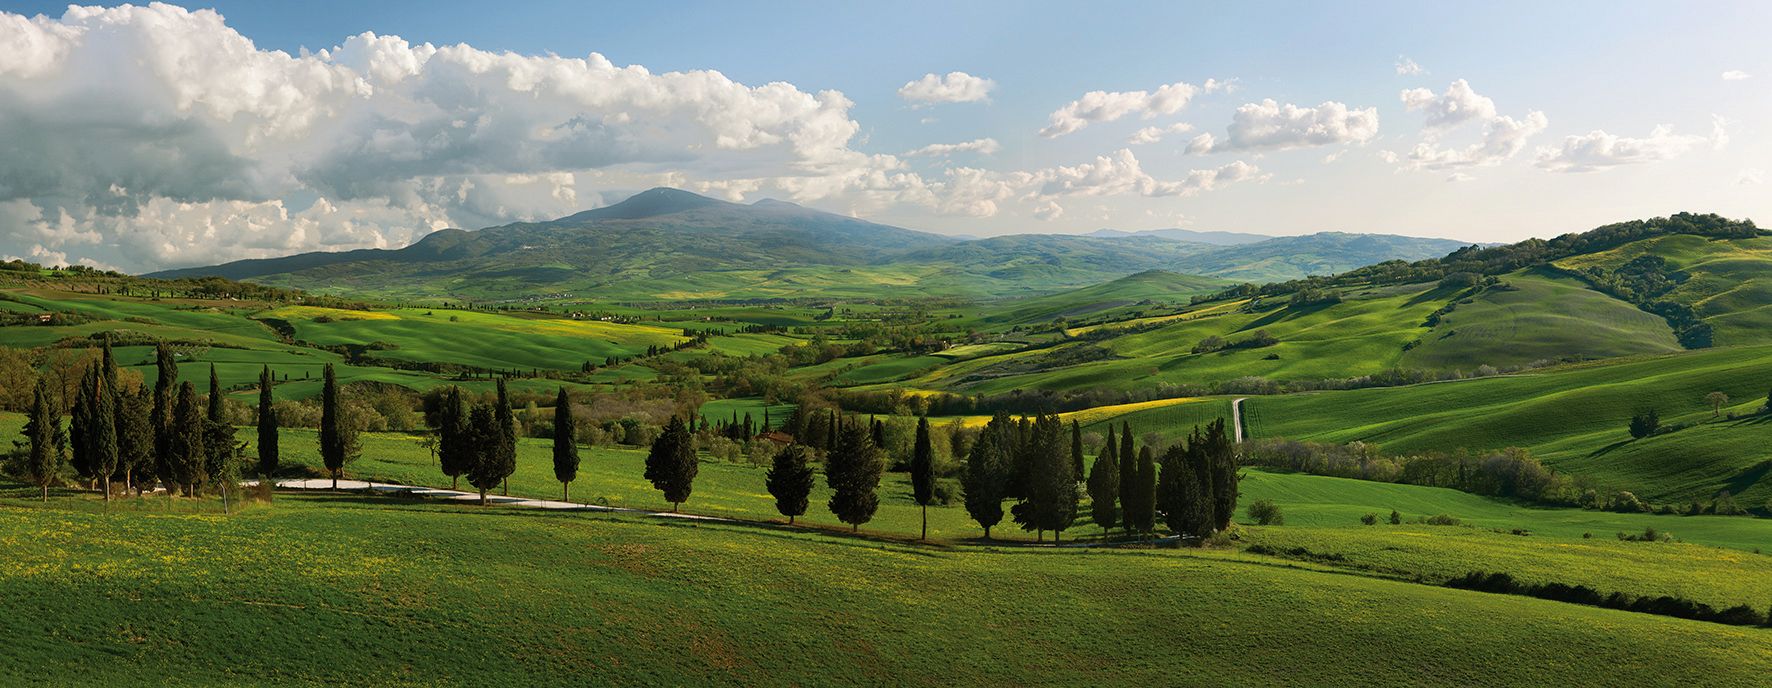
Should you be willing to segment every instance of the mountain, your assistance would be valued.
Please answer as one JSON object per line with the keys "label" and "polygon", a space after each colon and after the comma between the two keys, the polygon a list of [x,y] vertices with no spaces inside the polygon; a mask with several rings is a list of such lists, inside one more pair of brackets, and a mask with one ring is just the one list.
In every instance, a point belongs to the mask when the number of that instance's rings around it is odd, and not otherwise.
{"label": "mountain", "polygon": [[1086,316],[1101,319],[1136,317],[1135,313],[1145,308],[1160,304],[1175,307],[1186,305],[1191,296],[1215,291],[1231,284],[1225,280],[1154,269],[1137,273],[1096,285],[1013,302],[1004,306],[1002,310],[982,318],[981,322],[989,324],[1033,324],[1050,322],[1057,318],[1073,320]]}
{"label": "mountain", "polygon": [[1221,231],[1201,231],[1173,228],[1129,231],[1105,228],[1084,235],[1089,237],[1114,239],[1138,237],[1153,237],[1187,242],[1226,246],[1253,243],[1274,238],[1268,235]]}
{"label": "mountain", "polygon": [[[669,188],[655,188],[608,206],[545,222],[523,222],[477,230],[441,229],[402,249],[311,253],[154,273],[156,277],[220,276],[281,286],[402,299],[512,300],[562,294],[616,301],[817,297],[854,298],[945,296],[984,298],[1039,295],[1096,284],[1155,268],[1241,281],[1298,278],[1382,261],[1443,255],[1458,243],[1377,235],[1326,234],[1275,238],[1229,246],[1142,233],[1116,238],[1043,234],[1017,235],[968,240],[885,225],[769,199],[745,205]],[[1218,233],[1202,233],[1209,240],[1227,240]]]}

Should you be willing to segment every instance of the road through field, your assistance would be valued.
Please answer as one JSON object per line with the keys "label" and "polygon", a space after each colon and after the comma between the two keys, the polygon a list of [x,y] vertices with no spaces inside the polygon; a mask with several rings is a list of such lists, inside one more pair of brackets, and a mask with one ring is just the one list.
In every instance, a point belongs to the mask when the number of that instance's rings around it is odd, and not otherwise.
{"label": "road through field", "polygon": [[1241,407],[1246,398],[1237,398],[1232,401],[1233,438],[1235,444],[1241,444],[1244,440],[1244,429],[1241,413]]}

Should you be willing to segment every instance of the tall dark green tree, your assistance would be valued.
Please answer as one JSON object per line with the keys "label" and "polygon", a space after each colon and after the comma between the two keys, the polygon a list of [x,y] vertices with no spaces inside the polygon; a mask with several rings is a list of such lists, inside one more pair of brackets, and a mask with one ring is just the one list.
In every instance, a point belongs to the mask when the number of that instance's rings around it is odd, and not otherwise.
{"label": "tall dark green tree", "polygon": [[212,363],[210,372],[208,406],[204,426],[204,477],[206,482],[218,487],[223,498],[224,512],[228,510],[229,487],[237,483],[239,467],[244,445],[235,441],[235,428],[227,421],[224,398],[215,367]]}
{"label": "tall dark green tree", "polygon": [[498,486],[508,474],[501,465],[500,452],[496,446],[503,434],[498,424],[496,411],[489,405],[476,404],[469,414],[463,447],[468,454],[467,476],[471,485],[478,489],[480,505],[486,506],[488,491]]}
{"label": "tall dark green tree", "polygon": [[1012,466],[1011,420],[1006,413],[998,412],[980,433],[968,454],[962,480],[968,514],[984,529],[986,540],[991,539],[991,529],[1000,522],[1003,516],[1002,502],[1007,496],[1009,476]]}
{"label": "tall dark green tree", "polygon": [[834,491],[827,508],[843,522],[852,525],[852,530],[859,530],[859,526],[871,520],[878,507],[877,487],[885,467],[882,453],[875,443],[870,429],[859,423],[841,423],[837,445],[826,460],[827,485]]}
{"label": "tall dark green tree", "polygon": [[934,489],[935,475],[933,447],[927,417],[919,417],[910,466],[913,500],[920,506],[922,522],[920,539],[927,539],[927,507],[934,499]]}
{"label": "tall dark green tree", "polygon": [[33,400],[24,430],[24,435],[29,446],[22,469],[24,479],[40,489],[42,500],[47,500],[49,487],[58,481],[63,470],[67,448],[67,439],[56,394],[50,390],[47,378],[39,377],[33,394]]}
{"label": "tall dark green tree", "polygon": [[452,479],[452,489],[458,488],[460,477],[470,471],[475,462],[475,449],[470,445],[473,438],[473,429],[470,414],[461,397],[460,388],[452,385],[447,391],[439,411],[438,428],[438,462],[443,473]]}
{"label": "tall dark green tree", "polygon": [[145,493],[147,484],[155,474],[155,430],[152,420],[152,399],[149,390],[139,388],[118,397],[119,407],[118,435],[120,451],[119,462],[124,483],[136,491],[139,496]]}
{"label": "tall dark green tree", "polygon": [[775,454],[771,467],[765,474],[766,488],[775,499],[778,512],[789,518],[789,525],[794,524],[796,517],[805,513],[809,503],[809,496],[814,484],[814,471],[809,462],[807,448],[798,444],[792,444],[783,448]]}
{"label": "tall dark green tree", "polygon": [[346,417],[342,404],[341,393],[332,364],[327,363],[323,372],[322,409],[319,443],[323,465],[329,471],[332,481],[332,488],[336,489],[345,464],[354,458],[358,446],[355,428]]}
{"label": "tall dark green tree", "polygon": [[1138,456],[1134,449],[1132,434],[1129,423],[1123,422],[1121,439],[1117,455],[1120,462],[1119,469],[1120,486],[1119,491],[1122,507],[1122,523],[1129,537],[1137,527],[1136,519],[1137,502],[1141,493],[1138,486],[1139,474]]}
{"label": "tall dark green tree", "polygon": [[1154,529],[1156,500],[1155,496],[1157,473],[1154,456],[1150,446],[1139,447],[1135,478],[1130,495],[1123,494],[1122,499],[1126,507],[1125,519],[1130,529],[1137,532],[1148,533]]}
{"label": "tall dark green tree", "polygon": [[654,441],[646,460],[644,477],[654,485],[673,506],[672,512],[678,511],[680,504],[690,498],[699,468],[692,437],[683,420],[674,415],[663,431]]}
{"label": "tall dark green tree", "polygon": [[576,479],[580,462],[576,441],[576,434],[570,399],[567,391],[562,385],[558,391],[555,407],[553,430],[553,461],[556,478],[562,483],[562,501],[569,501],[569,484]]}
{"label": "tall dark green tree", "polygon": [[1033,421],[1029,433],[1023,482],[1024,496],[1013,510],[1014,518],[1023,528],[1037,532],[1037,540],[1041,540],[1045,531],[1053,531],[1055,543],[1059,541],[1061,532],[1073,522],[1076,508],[1076,482],[1071,473],[1072,460],[1063,437],[1062,424],[1056,416],[1044,415]]}
{"label": "tall dark green tree", "polygon": [[169,454],[167,461],[172,467],[173,475],[171,483],[182,486],[186,495],[192,497],[197,495],[203,483],[206,454],[204,427],[205,423],[204,410],[191,382],[182,382],[180,386],[170,428]]}
{"label": "tall dark green tree", "polygon": [[1175,533],[1185,538],[1204,538],[1216,530],[1217,504],[1213,491],[1215,477],[1212,464],[1213,441],[1196,427],[1185,443],[1174,446],[1164,456],[1159,494],[1166,525]]}
{"label": "tall dark green tree", "polygon": [[262,368],[259,383],[259,399],[257,423],[257,447],[258,463],[257,470],[262,480],[271,480],[278,467],[279,461],[279,432],[275,409],[272,388],[275,377],[267,365]]}
{"label": "tall dark green tree", "polygon": [[514,473],[516,462],[516,442],[517,428],[507,391],[505,378],[501,377],[496,382],[496,396],[495,417],[501,431],[495,446],[498,463],[510,467],[501,483],[503,495],[508,496],[508,476]]}
{"label": "tall dark green tree", "polygon": [[95,367],[89,365],[85,368],[69,402],[69,414],[68,430],[70,450],[69,465],[79,479],[86,481],[90,487],[96,479],[89,442],[94,409],[93,391],[97,384],[98,373]]}
{"label": "tall dark green tree", "polygon": [[1109,436],[1095,462],[1087,480],[1087,485],[1091,500],[1092,518],[1103,530],[1103,537],[1106,538],[1107,531],[1118,524],[1120,516],[1119,497],[1120,476],[1115,444],[1110,425]]}
{"label": "tall dark green tree", "polygon": [[1072,464],[1072,476],[1078,482],[1084,482],[1086,466],[1081,431],[1077,421],[1073,419],[1071,423],[1070,434],[1070,449]]}
{"label": "tall dark green tree", "polygon": [[[87,447],[93,473],[101,482],[105,501],[109,503],[111,496],[111,478],[117,469],[120,455],[119,440],[116,423],[117,417],[117,402],[113,384],[114,376],[106,376],[101,369],[92,376],[90,425],[87,434]],[[107,339],[106,354],[110,350]]]}
{"label": "tall dark green tree", "polygon": [[173,454],[171,444],[178,389],[178,370],[174,356],[165,341],[157,342],[155,353],[157,373],[154,390],[154,402],[151,420],[154,428],[155,467],[159,480],[166,484],[169,497],[178,490],[178,486],[173,478],[176,472],[171,460]]}
{"label": "tall dark green tree", "polygon": [[1234,516],[1238,497],[1239,469],[1235,447],[1223,419],[1218,419],[1208,425],[1205,440],[1205,454],[1211,477],[1211,489],[1214,502],[1214,526],[1221,531],[1228,529]]}

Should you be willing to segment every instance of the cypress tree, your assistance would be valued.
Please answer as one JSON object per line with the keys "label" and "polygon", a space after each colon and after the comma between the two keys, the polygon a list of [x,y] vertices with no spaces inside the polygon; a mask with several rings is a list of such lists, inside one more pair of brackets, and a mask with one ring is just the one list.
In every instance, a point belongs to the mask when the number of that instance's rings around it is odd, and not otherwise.
{"label": "cypress tree", "polygon": [[845,423],[840,427],[838,442],[826,462],[827,485],[834,491],[827,508],[842,521],[852,525],[852,530],[859,530],[859,526],[871,520],[878,507],[877,487],[884,469],[884,460],[878,447],[874,445],[870,430],[857,423]]}
{"label": "cypress tree", "polygon": [[644,477],[663,493],[664,498],[673,504],[673,513],[677,512],[681,503],[690,498],[699,466],[693,444],[693,439],[681,418],[674,415],[664,430],[653,443],[647,458]]}
{"label": "cypress tree", "polygon": [[495,460],[504,473],[501,481],[504,496],[508,496],[508,476],[513,474],[516,466],[516,428],[514,416],[508,399],[505,378],[501,377],[496,382],[496,396],[495,417],[501,433],[496,437],[495,447],[496,451]]}
{"label": "cypress tree", "polygon": [[[111,477],[116,472],[120,455],[117,428],[117,404],[111,378],[99,371],[92,375],[93,383],[90,422],[87,441],[92,470],[102,483],[105,501],[109,503],[111,496]],[[107,341],[106,352],[108,357],[109,349]]]}
{"label": "cypress tree", "polygon": [[170,429],[169,454],[167,461],[172,466],[173,476],[172,483],[183,486],[186,496],[196,496],[204,478],[204,466],[206,455],[203,412],[194,387],[190,382],[184,382],[180,384]]}
{"label": "cypress tree", "polygon": [[438,455],[439,465],[443,473],[452,479],[452,489],[458,489],[460,477],[469,472],[475,462],[475,451],[471,445],[473,437],[473,428],[469,410],[464,406],[459,387],[451,386],[445,395],[438,430]]}
{"label": "cypress tree", "polygon": [[766,488],[775,499],[778,512],[789,518],[789,524],[793,525],[797,516],[804,514],[808,506],[810,493],[814,483],[814,471],[809,463],[806,448],[796,443],[783,448],[775,454],[772,465],[765,475]]}
{"label": "cypress tree", "polygon": [[1110,426],[1108,438],[1096,460],[1089,475],[1087,485],[1091,499],[1092,517],[1097,524],[1103,528],[1103,537],[1106,538],[1107,531],[1119,523],[1120,509],[1117,503],[1119,499],[1120,476],[1115,444]]}
{"label": "cypress tree", "polygon": [[90,449],[91,419],[94,411],[92,395],[96,385],[97,373],[95,367],[89,365],[85,368],[70,400],[68,431],[71,452],[69,464],[77,477],[88,482],[89,487],[96,477],[93,467],[92,453]]}
{"label": "cypress tree", "polygon": [[262,368],[259,383],[260,390],[257,423],[257,438],[258,472],[262,480],[269,480],[278,468],[279,460],[279,436],[277,419],[275,412],[272,388],[274,377],[267,364]]}
{"label": "cypress tree", "polygon": [[221,491],[225,514],[228,509],[228,488],[236,479],[238,462],[243,445],[237,445],[234,440],[235,430],[226,420],[224,397],[221,390],[213,363],[210,372],[210,387],[207,414],[204,424],[204,476],[206,481],[216,485]]}
{"label": "cypress tree", "polygon": [[66,436],[62,428],[62,416],[53,394],[49,388],[47,379],[39,377],[33,395],[33,401],[24,431],[30,447],[23,468],[24,478],[31,484],[40,488],[42,500],[47,500],[49,486],[57,480],[62,470],[66,446]]}
{"label": "cypress tree", "polygon": [[333,489],[337,489],[337,484],[345,464],[354,459],[358,449],[356,430],[344,416],[340,391],[332,364],[327,363],[323,373],[322,410],[320,434],[320,450],[323,463],[331,475]]}
{"label": "cypress tree", "polygon": [[155,435],[152,419],[152,399],[147,389],[137,389],[129,393],[118,395],[119,418],[118,433],[120,452],[119,460],[125,485],[134,489],[139,496],[145,492],[145,484],[155,472],[156,455],[154,451]]}
{"label": "cypress tree", "polygon": [[1214,502],[1215,525],[1217,530],[1228,530],[1234,516],[1238,494],[1238,466],[1235,446],[1231,440],[1224,419],[1218,419],[1208,426],[1206,438],[1206,453],[1212,477],[1211,485]]}
{"label": "cypress tree", "polygon": [[1071,461],[1064,443],[1062,425],[1056,416],[1044,415],[1033,421],[1029,430],[1026,458],[1022,500],[1013,510],[1015,520],[1026,530],[1034,530],[1043,540],[1043,531],[1052,530],[1057,543],[1061,531],[1069,526],[1074,518],[1076,503],[1075,481],[1070,471]]}
{"label": "cypress tree", "polygon": [[1139,532],[1150,532],[1154,529],[1155,515],[1156,466],[1151,446],[1140,447],[1136,465],[1137,471],[1133,488],[1134,499],[1128,501],[1124,495],[1122,499],[1127,501],[1127,513],[1125,517],[1129,527]]}
{"label": "cypress tree", "polygon": [[157,372],[151,418],[154,432],[154,444],[155,470],[161,482],[166,484],[168,495],[172,495],[178,487],[173,477],[176,473],[172,458],[173,421],[175,416],[176,395],[178,387],[178,370],[175,359],[165,341],[156,344],[156,368]]}
{"label": "cypress tree", "polygon": [[558,391],[555,408],[553,434],[553,461],[556,478],[562,483],[562,501],[569,501],[569,485],[576,478],[580,462],[576,442],[575,426],[571,410],[570,398],[565,388],[561,386]]}
{"label": "cypress tree", "polygon": [[934,499],[934,481],[933,448],[927,418],[920,416],[917,427],[910,469],[914,502],[920,506],[922,522],[920,539],[927,539],[927,507]]}
{"label": "cypress tree", "polygon": [[1134,449],[1132,434],[1129,423],[1123,421],[1121,438],[1118,452],[1120,485],[1118,490],[1122,506],[1122,523],[1129,537],[1137,527],[1136,515],[1138,499],[1141,493],[1138,484],[1139,475],[1138,456]]}
{"label": "cypress tree", "polygon": [[1190,451],[1187,456],[1194,473],[1194,477],[1199,503],[1192,507],[1192,517],[1198,525],[1195,534],[1200,537],[1212,534],[1216,524],[1216,501],[1213,488],[1215,480],[1207,438],[1196,426],[1189,439]]}
{"label": "cypress tree", "polygon": [[1079,483],[1085,480],[1085,469],[1086,469],[1082,438],[1080,426],[1074,418],[1071,423],[1071,445],[1072,477]]}
{"label": "cypress tree", "polygon": [[962,476],[966,508],[970,517],[984,528],[987,541],[991,536],[991,529],[1002,520],[1002,501],[1006,496],[1011,462],[1008,439],[1010,420],[1006,413],[998,412],[981,432],[968,454],[965,471]]}
{"label": "cypress tree", "polygon": [[840,434],[838,412],[834,408],[829,411],[827,427],[824,437],[825,443],[824,448],[827,452],[832,451],[837,447]]}
{"label": "cypress tree", "polygon": [[487,493],[504,479],[506,474],[500,465],[498,444],[503,433],[499,427],[495,410],[488,405],[476,404],[470,413],[461,448],[467,453],[467,474],[470,484],[479,490],[480,505],[488,505]]}

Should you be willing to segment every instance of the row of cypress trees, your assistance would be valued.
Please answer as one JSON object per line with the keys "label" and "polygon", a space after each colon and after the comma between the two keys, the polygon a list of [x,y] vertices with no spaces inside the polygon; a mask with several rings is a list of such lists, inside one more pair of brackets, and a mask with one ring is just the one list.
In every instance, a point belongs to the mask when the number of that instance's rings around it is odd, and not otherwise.
{"label": "row of cypress trees", "polygon": [[1087,483],[1093,518],[1105,531],[1121,524],[1127,534],[1152,532],[1159,514],[1172,532],[1189,537],[1204,537],[1229,527],[1234,512],[1237,495],[1238,468],[1234,447],[1221,418],[1210,423],[1203,432],[1197,425],[1186,441],[1167,448],[1159,465],[1150,446],[1139,448],[1135,456],[1130,424],[1123,423],[1118,445],[1110,427],[1108,439],[1094,463]]}
{"label": "row of cypress trees", "polygon": [[[46,377],[38,380],[24,434],[30,447],[23,467],[26,480],[38,486],[46,499],[49,486],[60,480],[64,463],[90,485],[98,487],[109,502],[116,480],[141,496],[155,482],[166,487],[169,495],[195,496],[212,489],[220,492],[226,508],[230,486],[237,485],[247,444],[235,440],[236,429],[228,422],[223,392],[212,363],[206,404],[200,401],[193,383],[181,382],[175,356],[163,342],[155,350],[157,378],[152,391],[122,384],[108,336],[103,342],[98,363],[86,367],[69,408],[69,421],[64,429],[59,401]],[[340,391],[332,364],[324,370],[321,455],[336,484],[344,465],[357,454],[356,430],[342,418]],[[273,403],[273,373],[267,365],[261,371],[257,439],[257,474],[268,480],[279,464],[278,426]]]}

